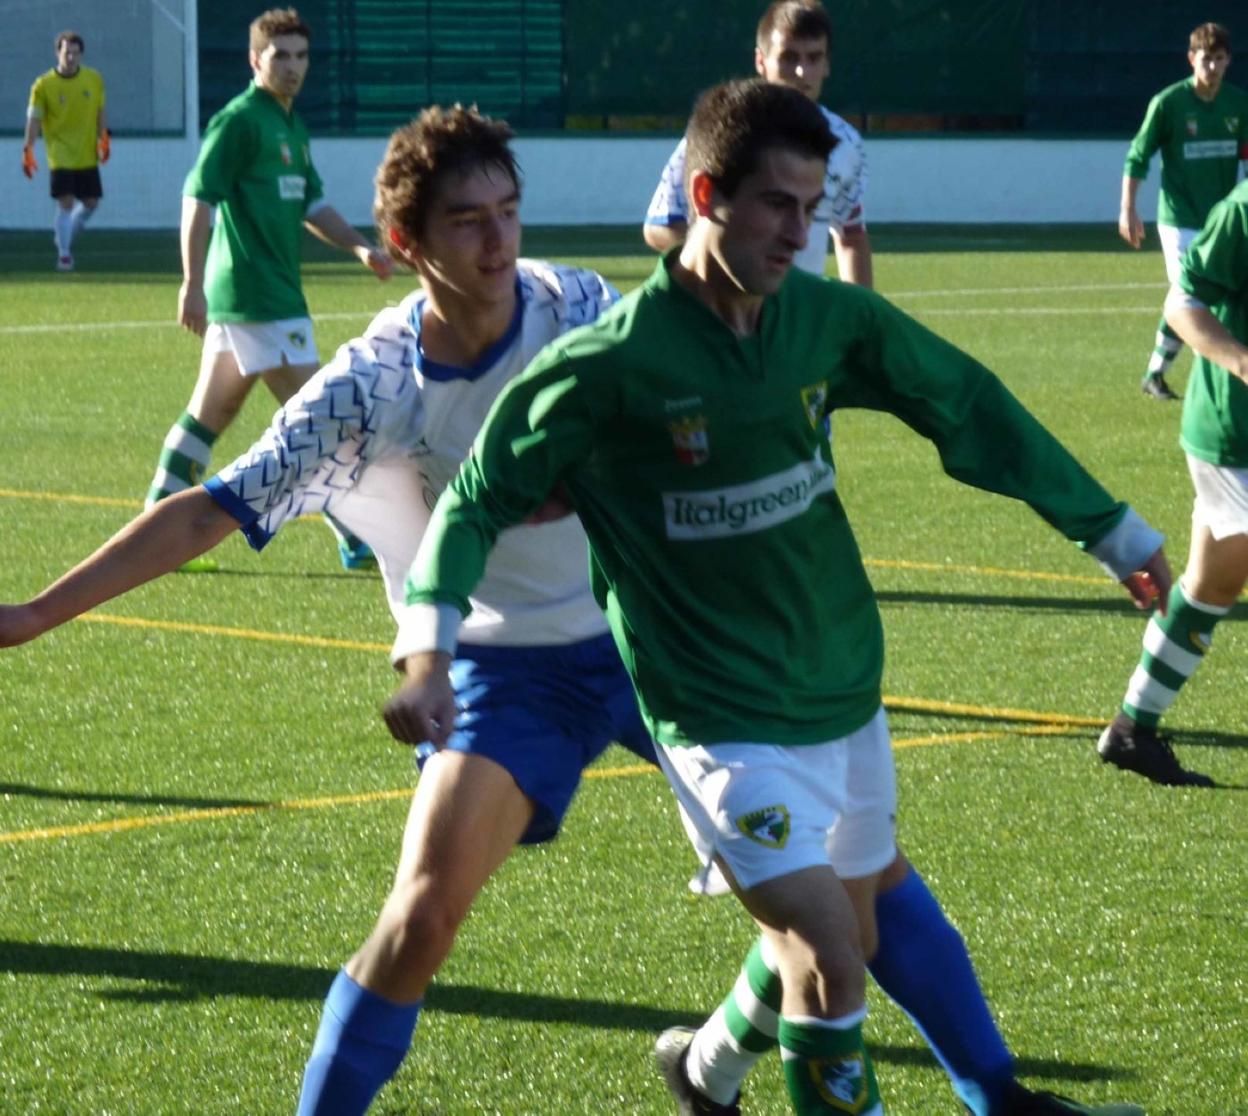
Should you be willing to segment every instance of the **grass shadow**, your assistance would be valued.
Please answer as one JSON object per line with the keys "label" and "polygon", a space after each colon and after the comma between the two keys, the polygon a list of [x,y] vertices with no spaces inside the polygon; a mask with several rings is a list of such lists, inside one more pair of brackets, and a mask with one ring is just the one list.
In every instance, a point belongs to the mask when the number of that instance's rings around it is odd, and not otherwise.
{"label": "grass shadow", "polygon": [[203,809],[246,807],[266,807],[274,804],[263,800],[174,796],[166,795],[126,794],[115,792],[52,788],[18,783],[0,783],[0,796],[9,796],[70,802],[97,802],[115,804]]}

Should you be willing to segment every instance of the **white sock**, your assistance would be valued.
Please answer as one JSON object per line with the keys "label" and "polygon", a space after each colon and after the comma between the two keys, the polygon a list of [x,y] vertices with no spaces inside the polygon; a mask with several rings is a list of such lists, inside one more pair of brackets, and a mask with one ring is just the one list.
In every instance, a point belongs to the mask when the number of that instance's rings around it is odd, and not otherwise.
{"label": "white sock", "polygon": [[72,209],[71,244],[73,240],[93,215],[94,209],[88,207],[81,201],[77,201]]}
{"label": "white sock", "polygon": [[59,256],[69,256],[73,237],[73,215],[72,210],[66,210],[58,207],[54,223],[55,242]]}

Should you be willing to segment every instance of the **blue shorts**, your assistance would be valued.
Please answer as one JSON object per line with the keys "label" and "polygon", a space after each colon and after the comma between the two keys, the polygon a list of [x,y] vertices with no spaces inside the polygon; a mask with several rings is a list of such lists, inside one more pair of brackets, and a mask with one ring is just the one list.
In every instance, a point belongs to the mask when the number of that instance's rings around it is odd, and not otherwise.
{"label": "blue shorts", "polygon": [[[555,837],[580,781],[582,771],[616,741],[649,763],[658,765],[654,745],[640,715],[633,689],[610,634],[571,644],[528,647],[506,647],[460,644],[449,672],[461,710],[446,748],[487,757],[505,768],[536,807],[534,818],[520,841],[527,845]],[[417,758],[432,754],[422,749]]]}

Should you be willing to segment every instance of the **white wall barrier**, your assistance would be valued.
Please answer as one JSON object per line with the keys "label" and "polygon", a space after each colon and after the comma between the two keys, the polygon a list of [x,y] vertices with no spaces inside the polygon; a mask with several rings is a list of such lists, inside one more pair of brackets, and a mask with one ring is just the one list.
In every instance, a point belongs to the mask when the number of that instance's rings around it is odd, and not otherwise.
{"label": "white wall barrier", "polygon": [[[880,222],[1007,223],[1116,222],[1125,140],[932,139],[868,137],[867,220]],[[525,178],[522,216],[529,224],[640,224],[661,169],[675,142],[666,138],[519,138],[514,144]],[[114,140],[112,160],[103,170],[105,196],[94,227],[152,229],[176,227],[179,218],[181,185],[196,149],[184,139],[140,139],[121,136]],[[364,226],[371,221],[372,174],[384,150],[383,137],[313,140],[313,156],[326,183],[327,198],[352,222]],[[21,140],[0,138],[0,229],[37,229],[49,227],[52,215],[43,145],[36,147],[42,170],[31,183],[21,173]],[[1155,216],[1158,173],[1155,168],[1140,195],[1140,210],[1147,221]]]}

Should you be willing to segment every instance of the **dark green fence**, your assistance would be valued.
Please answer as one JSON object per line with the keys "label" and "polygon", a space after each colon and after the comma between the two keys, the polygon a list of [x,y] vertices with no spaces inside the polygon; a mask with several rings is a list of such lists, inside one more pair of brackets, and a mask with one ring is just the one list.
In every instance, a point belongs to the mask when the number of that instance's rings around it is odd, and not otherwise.
{"label": "dark green fence", "polygon": [[[315,132],[382,135],[429,103],[472,102],[524,129],[664,130],[680,128],[697,91],[724,78],[753,72],[753,34],[764,0],[448,0],[307,0],[298,7],[313,28],[313,70],[298,106]],[[837,30],[824,102],[870,131],[982,131],[1128,134],[1138,125],[1150,94],[1186,74],[1186,37],[1195,24],[1212,18],[1248,35],[1243,3],[1139,0],[826,0]],[[246,27],[259,5],[236,0],[199,4],[203,120],[247,82]]]}

